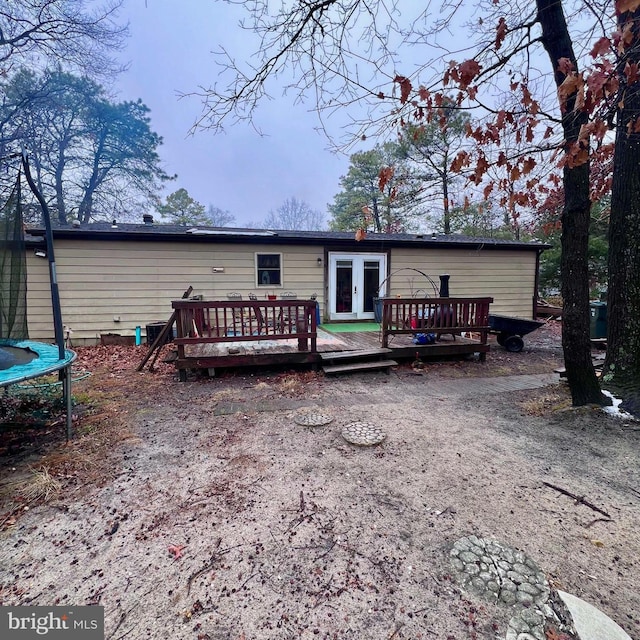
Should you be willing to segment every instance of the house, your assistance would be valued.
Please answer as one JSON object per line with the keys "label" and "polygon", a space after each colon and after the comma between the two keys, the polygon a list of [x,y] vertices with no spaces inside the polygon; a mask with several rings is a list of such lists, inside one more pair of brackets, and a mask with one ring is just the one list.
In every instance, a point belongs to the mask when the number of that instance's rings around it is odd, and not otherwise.
{"label": "house", "polygon": [[[547,245],[505,240],[422,234],[368,234],[364,240],[356,241],[353,232],[316,232],[188,227],[155,223],[149,214],[141,224],[99,223],[53,229],[56,269],[64,324],[72,331],[73,345],[94,344],[106,333],[134,336],[136,328],[167,320],[172,311],[171,302],[180,298],[188,287],[206,300],[226,299],[230,293],[254,294],[260,299],[293,291],[301,300],[316,294],[323,322],[365,321],[374,319],[374,299],[381,296],[404,297],[434,297],[439,293],[440,275],[448,273],[450,296],[493,297],[492,313],[534,318],[539,257]],[[43,258],[44,230],[30,229],[27,254],[29,331],[32,339],[53,341],[48,261]]]}

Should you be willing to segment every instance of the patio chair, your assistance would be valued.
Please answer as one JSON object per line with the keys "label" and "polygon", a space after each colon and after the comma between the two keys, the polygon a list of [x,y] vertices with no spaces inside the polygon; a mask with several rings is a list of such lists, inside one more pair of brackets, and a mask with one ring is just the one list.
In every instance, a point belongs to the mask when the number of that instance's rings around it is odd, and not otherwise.
{"label": "patio chair", "polygon": [[[279,331],[283,333],[294,333],[297,331],[298,327],[304,319],[300,317],[301,309],[298,307],[283,307],[280,312],[277,325]],[[281,293],[280,300],[297,300],[298,296],[295,292],[288,291]]]}
{"label": "patio chair", "polygon": [[[243,334],[243,328],[245,321],[242,308],[233,308],[232,311],[233,331],[233,335]],[[227,299],[234,302],[238,301],[242,301],[243,298],[241,293],[237,292],[228,292],[227,295]]]}
{"label": "patio chair", "polygon": [[[264,320],[264,317],[260,307],[256,306],[246,310],[244,317],[244,322],[252,328],[254,334],[258,333],[262,333],[267,324]],[[248,292],[248,301],[257,302],[258,298],[256,292]]]}

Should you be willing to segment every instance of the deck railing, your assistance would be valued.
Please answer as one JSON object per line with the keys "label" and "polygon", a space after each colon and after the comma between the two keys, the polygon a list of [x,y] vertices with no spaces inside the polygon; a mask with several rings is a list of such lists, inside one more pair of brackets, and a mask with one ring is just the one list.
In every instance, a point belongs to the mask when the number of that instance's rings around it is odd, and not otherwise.
{"label": "deck railing", "polygon": [[298,351],[317,352],[316,302],[312,300],[243,301],[213,300],[176,300],[171,303],[176,315],[176,337],[174,341],[178,347],[179,357],[184,357],[184,346],[192,344],[234,342],[243,341],[298,339]]}
{"label": "deck railing", "polygon": [[478,333],[481,344],[486,344],[489,331],[489,307],[494,298],[459,298],[448,297],[444,298],[382,298],[382,318],[381,327],[383,348],[388,348],[389,338],[394,335],[422,333],[434,333],[438,337],[445,334],[459,335],[463,333]]}

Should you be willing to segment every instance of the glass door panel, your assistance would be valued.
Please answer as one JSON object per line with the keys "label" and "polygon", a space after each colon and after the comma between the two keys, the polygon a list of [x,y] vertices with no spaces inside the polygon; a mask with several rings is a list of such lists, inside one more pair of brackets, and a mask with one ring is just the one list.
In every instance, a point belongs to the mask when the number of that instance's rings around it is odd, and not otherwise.
{"label": "glass door panel", "polygon": [[336,275],[335,298],[335,309],[336,313],[353,313],[353,297],[354,293],[353,278],[353,260],[337,260],[335,270]]}
{"label": "glass door panel", "polygon": [[386,254],[351,254],[329,253],[329,315],[332,320],[365,320],[374,319],[374,298],[378,297],[381,284],[384,282],[386,271]]}
{"label": "glass door panel", "polygon": [[378,296],[378,291],[380,284],[380,260],[364,260],[363,295],[363,311],[366,313],[373,313],[374,309],[374,305],[373,298]]}

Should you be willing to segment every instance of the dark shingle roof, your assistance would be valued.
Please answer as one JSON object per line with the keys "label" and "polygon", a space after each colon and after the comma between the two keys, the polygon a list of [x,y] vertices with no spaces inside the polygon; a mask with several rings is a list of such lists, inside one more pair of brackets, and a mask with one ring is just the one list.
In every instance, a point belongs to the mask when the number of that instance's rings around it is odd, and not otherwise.
{"label": "dark shingle roof", "polygon": [[[541,251],[549,246],[538,242],[531,243],[497,238],[482,238],[458,235],[393,233],[385,234],[368,233],[363,241],[355,241],[355,232],[274,230],[199,226],[191,227],[172,224],[145,224],[96,222],[77,227],[71,226],[53,228],[54,238],[71,239],[160,241],[233,243],[280,244],[292,244],[334,246],[349,245],[361,249],[365,247],[377,248],[395,246],[447,246],[453,248],[486,248],[532,250]],[[27,230],[30,236],[42,236],[45,232],[40,227]]]}

